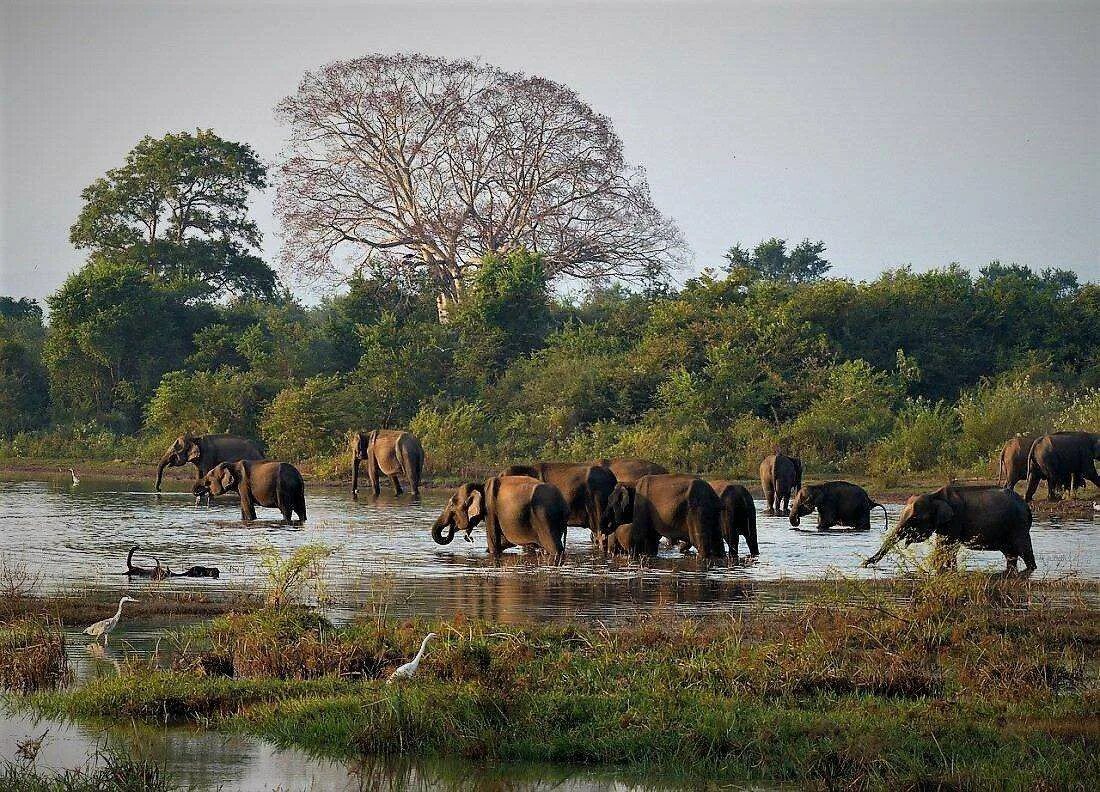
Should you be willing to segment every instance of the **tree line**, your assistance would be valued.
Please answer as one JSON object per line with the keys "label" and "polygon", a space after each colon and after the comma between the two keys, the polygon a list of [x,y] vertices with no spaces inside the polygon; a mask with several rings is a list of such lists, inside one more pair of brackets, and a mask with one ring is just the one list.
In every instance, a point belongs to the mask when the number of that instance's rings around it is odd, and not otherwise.
{"label": "tree line", "polygon": [[[398,54],[343,61],[309,73],[277,110],[290,132],[274,181],[285,240],[279,274],[260,254],[260,233],[248,210],[248,195],[269,186],[268,170],[250,146],[201,130],[140,140],[122,164],[88,186],[69,238],[89,259],[48,298],[48,327],[41,305],[0,297],[0,453],[37,456],[150,454],[179,431],[232,432],[263,440],[276,456],[299,460],[334,455],[352,428],[409,425],[420,435],[437,470],[507,459],[641,455],[682,470],[747,473],[775,446],[800,455],[813,467],[867,469],[885,477],[934,468],[962,469],[980,465],[1012,433],[1100,427],[1100,287],[1058,267],[1039,271],[994,261],[975,274],[953,264],[921,273],[903,265],[865,283],[832,276],[824,241],[769,239],[753,247],[735,243],[721,261],[680,286],[670,280],[685,251],[678,230],[652,205],[643,172],[627,163],[611,123],[563,85],[470,62]],[[318,305],[302,304],[285,285],[301,278],[332,285]]]}

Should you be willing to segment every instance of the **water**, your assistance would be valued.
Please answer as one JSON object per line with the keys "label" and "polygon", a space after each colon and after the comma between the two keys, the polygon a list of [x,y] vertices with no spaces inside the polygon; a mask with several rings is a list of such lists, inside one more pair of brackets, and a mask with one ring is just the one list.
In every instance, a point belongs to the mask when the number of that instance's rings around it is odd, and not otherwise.
{"label": "water", "polygon": [[[881,536],[881,518],[871,532],[814,531],[815,515],[803,520],[804,530],[792,530],[786,518],[758,516],[760,557],[752,564],[707,566],[669,550],[643,565],[621,558],[603,558],[592,548],[585,530],[571,528],[564,564],[554,569],[513,549],[496,561],[487,556],[483,531],[475,529],[473,544],[458,538],[448,546],[435,545],[429,531],[448,494],[431,492],[418,501],[384,495],[355,501],[344,491],[315,489],[307,494],[310,519],[301,527],[280,525],[276,511],[260,509],[261,520],[247,527],[239,519],[239,505],[227,499],[213,507],[197,506],[187,492],[152,493],[152,483],[83,478],[75,487],[64,477],[39,479],[7,475],[0,482],[0,537],[9,560],[24,561],[39,576],[43,592],[81,588],[137,597],[154,585],[159,590],[200,590],[213,594],[260,584],[259,552],[268,544],[285,554],[308,542],[322,542],[336,548],[324,574],[336,617],[348,616],[369,603],[383,602],[394,615],[463,615],[508,622],[571,617],[618,621],[668,607],[687,613],[738,609],[751,597],[782,595],[752,590],[752,582],[815,579],[829,573],[853,577],[884,577],[894,569],[888,556],[877,570],[859,568],[858,562],[877,549]],[[1032,532],[1041,577],[1077,576],[1100,580],[1100,559],[1095,540],[1096,519],[1054,520],[1039,517]],[[152,555],[178,571],[195,564],[220,567],[222,579],[126,580],[125,555],[133,544],[141,546],[134,563],[152,567]],[[1000,553],[963,551],[962,563],[971,568],[1003,570]],[[886,505],[894,522],[902,506]]]}

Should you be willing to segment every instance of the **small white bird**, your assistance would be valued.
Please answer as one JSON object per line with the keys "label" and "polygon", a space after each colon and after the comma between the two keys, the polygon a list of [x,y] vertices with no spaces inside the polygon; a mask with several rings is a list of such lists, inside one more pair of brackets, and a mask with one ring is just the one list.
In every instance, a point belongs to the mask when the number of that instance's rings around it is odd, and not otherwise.
{"label": "small white bird", "polygon": [[412,661],[401,666],[395,670],[387,680],[387,684],[392,684],[395,680],[411,678],[415,673],[424,654],[429,640],[437,637],[437,633],[431,632],[423,640],[420,650]]}
{"label": "small white bird", "polygon": [[[72,485],[75,486],[79,484],[80,480],[72,467],[67,469],[72,476]],[[64,472],[66,469],[64,468],[59,468],[59,471]]]}
{"label": "small white bird", "polygon": [[128,596],[125,596],[120,599],[118,608],[114,616],[95,623],[83,630],[83,633],[98,638],[102,636],[104,645],[107,645],[109,633],[116,627],[120,619],[123,604],[127,602],[135,603],[138,601]]}

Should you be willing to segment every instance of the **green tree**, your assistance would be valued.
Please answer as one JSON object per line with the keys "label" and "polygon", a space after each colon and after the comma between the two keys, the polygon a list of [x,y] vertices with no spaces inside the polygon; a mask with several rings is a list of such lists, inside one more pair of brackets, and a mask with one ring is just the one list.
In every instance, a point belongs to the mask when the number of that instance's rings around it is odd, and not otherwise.
{"label": "green tree", "polygon": [[833,266],[822,255],[827,248],[822,241],[815,242],[805,239],[788,252],[786,241],[774,237],[760,243],[751,251],[737,243],[728,250],[724,256],[731,272],[744,271],[753,279],[794,283],[807,283],[821,280]]}
{"label": "green tree", "polygon": [[41,427],[48,419],[47,381],[45,370],[37,356],[23,344],[7,338],[0,338],[0,436],[10,436],[18,432]]}
{"label": "green tree", "polygon": [[273,271],[250,251],[260,244],[259,228],[248,216],[248,192],[266,187],[266,170],[249,145],[224,140],[210,130],[168,134],[159,139],[145,137],[128,154],[125,163],[91,184],[82,193],[84,205],[69,234],[72,243],[109,259],[134,261],[147,268],[148,272],[175,284],[186,283],[205,296],[223,291],[270,297],[277,283]]}

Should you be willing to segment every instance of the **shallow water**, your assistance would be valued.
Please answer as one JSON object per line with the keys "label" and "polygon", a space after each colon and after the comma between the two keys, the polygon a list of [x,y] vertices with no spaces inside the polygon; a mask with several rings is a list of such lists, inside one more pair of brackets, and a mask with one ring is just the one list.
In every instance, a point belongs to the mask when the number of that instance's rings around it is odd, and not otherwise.
{"label": "shallow water", "polygon": [[[507,621],[577,616],[612,621],[631,618],[642,612],[671,607],[685,613],[742,608],[754,581],[817,579],[828,573],[854,577],[885,577],[894,569],[889,556],[876,571],[860,569],[857,563],[876,549],[881,537],[881,516],[870,532],[813,531],[816,515],[803,520],[803,530],[792,530],[786,518],[758,516],[760,557],[752,564],[707,566],[669,550],[643,566],[620,558],[603,558],[591,547],[586,530],[571,528],[564,564],[554,569],[514,549],[495,562],[486,555],[483,530],[475,530],[474,541],[438,546],[429,535],[446,495],[431,493],[417,501],[385,495],[354,500],[345,492],[319,489],[307,494],[309,519],[302,527],[278,524],[276,511],[260,509],[261,520],[246,527],[239,519],[239,505],[227,499],[211,507],[197,506],[186,491],[154,493],[150,483],[83,478],[75,487],[64,476],[42,479],[7,475],[0,483],[0,538],[9,561],[24,561],[39,575],[41,592],[87,588],[140,597],[143,590],[200,590],[213,593],[262,583],[258,551],[268,543],[284,554],[308,542],[323,542],[337,549],[326,566],[325,581],[337,619],[372,603],[395,615],[464,615]],[[1041,577],[1077,576],[1100,580],[1100,555],[1095,538],[1098,521],[1037,519],[1032,532]],[[141,546],[134,563],[151,567],[153,555],[177,571],[195,564],[220,567],[222,579],[129,580],[124,576],[126,552],[134,544]],[[969,568],[1004,569],[1000,553],[962,551],[961,563]],[[902,506],[887,505],[893,523]]]}

